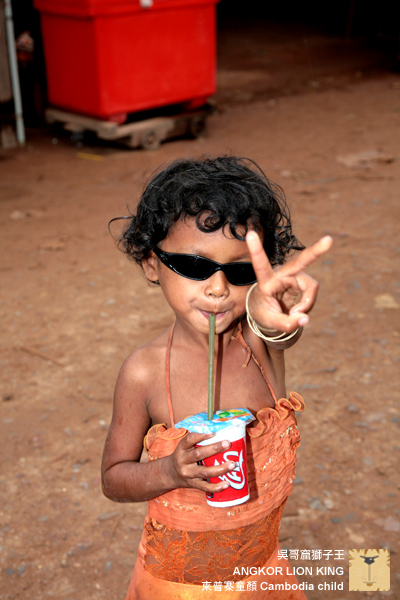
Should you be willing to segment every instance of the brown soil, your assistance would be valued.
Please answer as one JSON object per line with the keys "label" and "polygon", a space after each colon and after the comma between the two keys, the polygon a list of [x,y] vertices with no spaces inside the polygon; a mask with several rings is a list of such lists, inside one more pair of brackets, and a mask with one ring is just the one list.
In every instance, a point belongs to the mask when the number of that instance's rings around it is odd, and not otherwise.
{"label": "brown soil", "polygon": [[[227,31],[221,32],[220,85],[216,100],[221,110],[209,118],[207,137],[194,141],[182,140],[166,143],[154,152],[124,150],[97,144],[77,149],[67,136],[56,138],[47,131],[30,131],[26,148],[0,155],[1,267],[2,274],[1,319],[1,407],[0,599],[56,599],[69,600],[124,599],[135,560],[146,505],[114,504],[101,495],[99,469],[102,449],[111,413],[113,387],[121,363],[128,354],[163,330],[173,319],[159,289],[150,288],[137,268],[119,254],[107,230],[108,219],[126,213],[125,203],[134,205],[144,182],[158,165],[179,156],[233,152],[254,158],[287,192],[298,237],[307,245],[328,232],[335,242],[331,253],[310,270],[321,283],[319,301],[301,341],[287,353],[287,387],[303,394],[308,409],[298,418],[303,440],[299,450],[298,477],[281,526],[281,546],[294,549],[345,550],[346,561],[317,561],[318,565],[347,566],[348,548],[391,548],[392,557],[392,591],[364,593],[362,597],[379,598],[400,596],[398,559],[400,522],[398,469],[400,412],[398,407],[399,367],[399,279],[400,77],[374,71],[381,58],[359,50],[348,52],[344,68],[341,44],[325,38],[308,36],[311,63],[299,58],[292,32],[282,41],[261,41],[257,30],[253,36],[243,34],[245,53],[238,58]],[[350,598],[346,577],[301,577],[307,582],[344,581],[344,591],[308,592],[309,600]],[[291,561],[294,566],[316,565],[315,561]],[[321,60],[324,45],[330,60]],[[265,57],[272,57],[269,74]]]}

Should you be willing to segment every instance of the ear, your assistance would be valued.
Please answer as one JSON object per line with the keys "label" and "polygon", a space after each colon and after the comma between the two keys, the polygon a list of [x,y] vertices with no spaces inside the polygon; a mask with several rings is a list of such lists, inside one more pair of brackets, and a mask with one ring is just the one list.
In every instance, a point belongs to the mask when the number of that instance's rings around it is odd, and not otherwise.
{"label": "ear", "polygon": [[155,283],[159,281],[158,268],[158,260],[154,253],[151,251],[148,257],[142,261],[142,267],[145,275],[148,280]]}

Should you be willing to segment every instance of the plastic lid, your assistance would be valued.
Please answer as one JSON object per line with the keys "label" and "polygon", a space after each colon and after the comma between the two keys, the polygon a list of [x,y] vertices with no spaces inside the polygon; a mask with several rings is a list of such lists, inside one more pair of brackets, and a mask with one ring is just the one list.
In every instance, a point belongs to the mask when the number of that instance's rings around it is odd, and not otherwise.
{"label": "plastic lid", "polygon": [[216,411],[212,420],[208,420],[206,412],[199,413],[188,417],[175,424],[175,428],[184,428],[191,432],[202,433],[214,433],[230,427],[241,426],[246,425],[256,419],[246,408],[236,408],[234,409]]}

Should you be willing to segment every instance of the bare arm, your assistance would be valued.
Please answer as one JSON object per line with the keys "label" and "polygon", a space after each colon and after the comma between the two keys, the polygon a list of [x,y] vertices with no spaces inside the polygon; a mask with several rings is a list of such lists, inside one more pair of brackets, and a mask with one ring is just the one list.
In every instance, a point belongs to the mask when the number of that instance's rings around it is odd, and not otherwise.
{"label": "bare arm", "polygon": [[189,487],[212,492],[220,491],[229,486],[224,480],[217,484],[208,483],[205,479],[225,474],[236,467],[235,463],[229,462],[217,467],[207,467],[196,464],[197,462],[229,448],[229,442],[219,442],[210,446],[194,447],[196,443],[213,436],[193,433],[187,435],[181,440],[173,454],[157,460],[146,463],[140,463],[143,439],[151,424],[151,420],[147,410],[147,395],[151,385],[152,367],[145,356],[138,359],[133,354],[124,364],[120,372],[115,390],[113,415],[104,450],[102,465],[102,481],[103,493],[112,500],[119,502],[139,502],[151,499],[179,487]]}

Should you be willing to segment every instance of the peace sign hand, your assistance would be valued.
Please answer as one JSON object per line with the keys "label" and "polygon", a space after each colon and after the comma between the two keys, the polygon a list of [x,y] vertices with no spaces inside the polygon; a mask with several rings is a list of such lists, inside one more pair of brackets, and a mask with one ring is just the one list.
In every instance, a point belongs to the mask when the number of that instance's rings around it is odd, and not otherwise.
{"label": "peace sign hand", "polygon": [[315,303],[318,291],[318,282],[304,272],[314,261],[329,250],[333,242],[331,236],[325,236],[283,265],[272,267],[258,235],[254,230],[247,233],[246,239],[257,280],[257,285],[250,294],[249,301],[249,311],[252,317],[261,328],[289,333],[309,322],[308,314]]}

